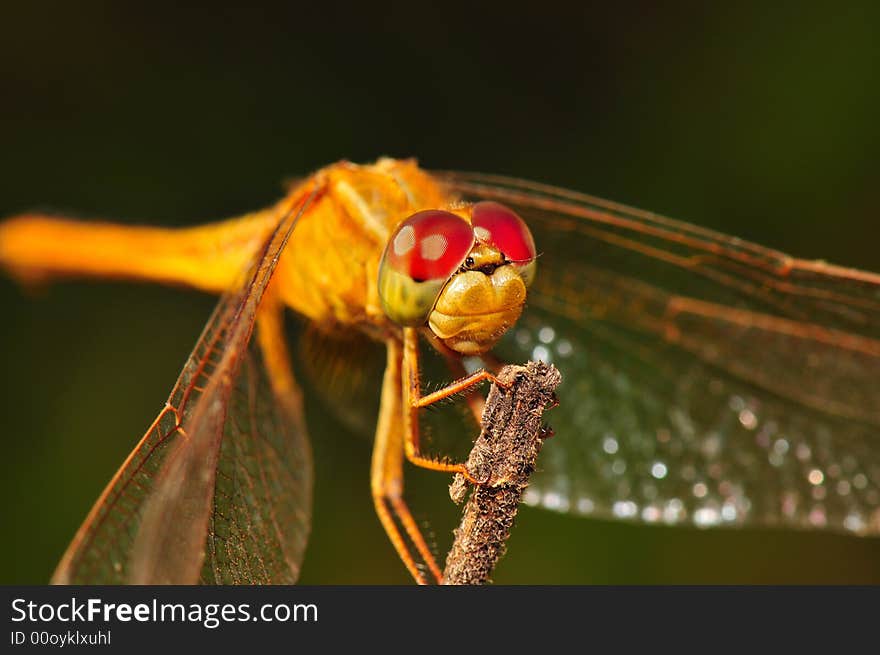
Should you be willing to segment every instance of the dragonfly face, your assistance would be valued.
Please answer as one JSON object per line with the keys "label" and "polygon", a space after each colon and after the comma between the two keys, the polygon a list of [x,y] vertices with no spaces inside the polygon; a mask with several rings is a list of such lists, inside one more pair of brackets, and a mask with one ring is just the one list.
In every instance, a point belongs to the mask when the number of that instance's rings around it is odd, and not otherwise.
{"label": "dragonfly face", "polygon": [[418,212],[401,223],[390,238],[379,267],[379,291],[383,309],[390,319],[402,326],[419,326],[424,324],[452,350],[465,355],[475,355],[488,351],[520,317],[526,297],[526,288],[534,278],[536,252],[533,238],[525,223],[511,210],[495,202],[481,202],[462,210],[462,215],[447,211],[433,210]]}

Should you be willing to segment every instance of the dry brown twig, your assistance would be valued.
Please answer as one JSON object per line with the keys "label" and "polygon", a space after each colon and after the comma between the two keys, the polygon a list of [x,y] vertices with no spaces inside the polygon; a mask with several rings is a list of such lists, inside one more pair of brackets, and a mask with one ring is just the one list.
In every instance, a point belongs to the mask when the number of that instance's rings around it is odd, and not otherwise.
{"label": "dry brown twig", "polygon": [[[542,419],[543,412],[556,404],[555,390],[561,381],[561,375],[555,367],[539,362],[530,362],[524,366],[513,365],[504,367],[497,377],[507,388],[494,384],[490,390],[482,417],[482,430],[467,460],[468,471],[476,478],[489,480],[486,484],[474,485],[455,534],[454,544],[447,557],[443,584],[456,585],[487,584],[497,562],[502,555],[524,490],[533,471],[545,434]],[[450,485],[450,495],[457,504],[463,501],[470,486],[459,473]]]}

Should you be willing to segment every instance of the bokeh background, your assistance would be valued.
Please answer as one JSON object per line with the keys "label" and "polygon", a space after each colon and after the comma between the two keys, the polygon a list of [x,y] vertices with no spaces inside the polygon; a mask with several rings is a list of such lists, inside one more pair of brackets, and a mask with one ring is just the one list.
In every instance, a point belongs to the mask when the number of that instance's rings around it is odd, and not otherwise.
{"label": "bokeh background", "polygon": [[[880,65],[876,32],[880,16],[875,4],[687,3],[661,8],[658,2],[536,4],[527,13],[510,4],[468,6],[364,3],[354,8],[325,3],[228,9],[211,2],[199,8],[140,9],[133,3],[19,3],[4,3],[0,18],[0,216],[38,207],[166,225],[186,225],[267,205],[279,196],[282,181],[341,158],[367,162],[381,155],[416,156],[428,167],[498,172],[559,184],[698,223],[802,255],[878,270]],[[0,281],[0,444],[0,583],[44,583],[100,490],[158,411],[215,301],[196,292],[127,284],[60,283],[30,295],[3,277]],[[691,583],[880,582],[880,540],[780,531],[704,531],[603,523],[523,508],[496,580],[500,583]],[[314,529],[301,580],[310,583],[409,583],[374,514],[368,492],[369,442],[346,433],[319,403],[311,402],[309,420],[315,448],[317,481]],[[443,476],[414,474],[408,478],[421,518],[429,518],[442,545],[456,519]]]}

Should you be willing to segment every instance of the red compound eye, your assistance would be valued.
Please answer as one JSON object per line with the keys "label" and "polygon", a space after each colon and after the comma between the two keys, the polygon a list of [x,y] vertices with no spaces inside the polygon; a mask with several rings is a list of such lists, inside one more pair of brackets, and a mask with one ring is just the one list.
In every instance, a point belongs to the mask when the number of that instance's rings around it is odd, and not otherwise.
{"label": "red compound eye", "polygon": [[534,241],[530,231],[522,219],[510,209],[496,202],[484,201],[474,205],[472,212],[472,222],[474,233],[479,241],[493,246],[502,252],[507,259],[518,264],[527,264],[535,259],[536,253]]}
{"label": "red compound eye", "polygon": [[425,210],[412,215],[401,224],[388,243],[385,254],[385,262],[398,272],[418,282],[448,278],[462,263],[474,243],[474,234],[470,225],[462,218],[452,213],[440,210]]}

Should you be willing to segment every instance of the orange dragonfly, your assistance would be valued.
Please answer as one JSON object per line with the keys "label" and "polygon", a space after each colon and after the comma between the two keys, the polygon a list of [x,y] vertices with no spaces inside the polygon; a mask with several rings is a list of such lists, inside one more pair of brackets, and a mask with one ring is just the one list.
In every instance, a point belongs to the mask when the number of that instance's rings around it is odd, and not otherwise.
{"label": "orange dragonfly", "polygon": [[[442,582],[442,574],[403,496],[403,463],[470,476],[463,464],[426,454],[420,439],[421,409],[484,382],[501,363],[540,359],[555,362],[565,377],[552,418],[556,436],[547,443],[524,501],[558,512],[649,523],[731,527],[764,525],[868,535],[880,533],[880,317],[880,275],[790,256],[701,228],[552,186],[490,175],[423,171],[411,160],[383,159],[369,166],[338,162],[293,185],[287,196],[266,210],[202,227],[177,230],[77,222],[31,213],[0,223],[0,265],[25,282],[60,276],[128,278],[180,284],[223,294],[161,412],[98,499],[58,565],[53,583],[228,583],[295,582],[310,530],[311,457],[299,387],[285,341],[283,308],[291,308],[321,333],[360,333],[385,346],[386,356],[371,470],[371,489],[377,514],[403,562],[419,583]],[[427,343],[458,381],[423,395],[419,367]],[[482,399],[469,392],[468,409],[478,418]]]}

